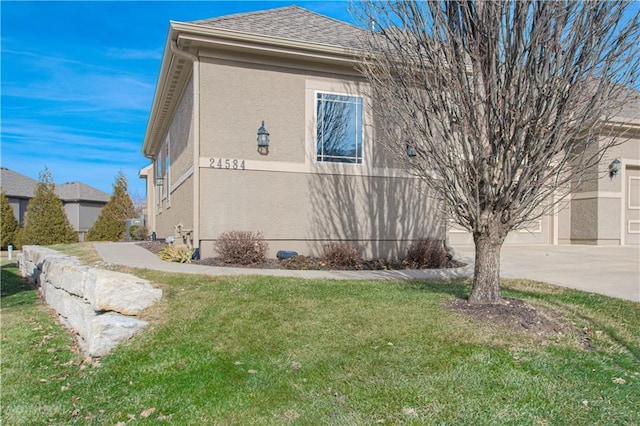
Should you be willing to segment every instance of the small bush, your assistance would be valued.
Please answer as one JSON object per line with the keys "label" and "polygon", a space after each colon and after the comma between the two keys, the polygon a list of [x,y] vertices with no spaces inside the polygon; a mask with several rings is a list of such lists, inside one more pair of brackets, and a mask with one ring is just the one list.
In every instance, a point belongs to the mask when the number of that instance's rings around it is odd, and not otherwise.
{"label": "small bush", "polygon": [[167,261],[183,263],[191,263],[192,257],[194,250],[179,246],[167,245],[158,253],[159,257],[163,260]]}
{"label": "small bush", "polygon": [[268,245],[261,232],[237,231],[230,231],[221,234],[215,244],[215,247],[223,262],[236,264],[247,265],[265,262]]}
{"label": "small bush", "polygon": [[323,246],[323,254],[321,259],[329,268],[352,269],[360,269],[362,261],[360,248],[356,245],[348,243],[331,243]]}
{"label": "small bush", "polygon": [[128,230],[129,236],[132,240],[136,240],[135,234],[139,227],[138,225],[131,225]]}
{"label": "small bush", "polygon": [[148,237],[148,230],[145,226],[131,225],[129,228],[129,235],[131,239],[131,240],[138,241],[143,241],[147,239]]}
{"label": "small bush", "polygon": [[404,263],[408,268],[417,269],[427,269],[442,268],[446,266],[447,262],[447,253],[443,243],[441,240],[433,239],[422,239],[412,242],[407,251],[407,255]]}

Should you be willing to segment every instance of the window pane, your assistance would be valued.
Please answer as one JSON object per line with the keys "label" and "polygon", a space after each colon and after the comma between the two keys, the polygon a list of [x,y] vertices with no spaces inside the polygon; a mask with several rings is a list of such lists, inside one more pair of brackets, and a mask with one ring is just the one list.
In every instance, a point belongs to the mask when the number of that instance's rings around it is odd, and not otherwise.
{"label": "window pane", "polygon": [[362,163],[362,99],[358,97],[320,93],[317,96],[317,161],[358,163]]}

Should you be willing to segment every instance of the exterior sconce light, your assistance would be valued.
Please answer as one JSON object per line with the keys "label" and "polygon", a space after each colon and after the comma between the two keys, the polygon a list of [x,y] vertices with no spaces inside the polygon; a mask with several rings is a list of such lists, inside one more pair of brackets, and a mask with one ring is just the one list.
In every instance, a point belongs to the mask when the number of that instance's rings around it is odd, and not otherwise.
{"label": "exterior sconce light", "polygon": [[269,134],[264,126],[264,121],[263,121],[257,132],[257,140],[258,152],[263,155],[268,154],[269,148]]}
{"label": "exterior sconce light", "polygon": [[412,144],[408,143],[406,145],[406,149],[407,155],[408,157],[413,158],[417,156],[417,153],[415,148]]}
{"label": "exterior sconce light", "polygon": [[614,159],[609,165],[609,176],[612,180],[614,178],[613,177],[617,175],[617,174],[620,170],[621,163],[619,159]]}
{"label": "exterior sconce light", "polygon": [[158,176],[160,177],[156,177],[156,186],[161,187],[163,186],[163,180],[164,180],[162,176]]}

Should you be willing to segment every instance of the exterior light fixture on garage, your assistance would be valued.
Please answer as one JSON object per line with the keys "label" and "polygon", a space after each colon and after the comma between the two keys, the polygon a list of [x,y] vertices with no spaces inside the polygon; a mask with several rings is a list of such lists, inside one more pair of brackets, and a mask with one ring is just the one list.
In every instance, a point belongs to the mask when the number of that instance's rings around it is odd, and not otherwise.
{"label": "exterior light fixture on garage", "polygon": [[614,178],[613,177],[617,175],[617,174],[620,170],[621,163],[619,159],[614,159],[609,165],[609,176],[612,180]]}

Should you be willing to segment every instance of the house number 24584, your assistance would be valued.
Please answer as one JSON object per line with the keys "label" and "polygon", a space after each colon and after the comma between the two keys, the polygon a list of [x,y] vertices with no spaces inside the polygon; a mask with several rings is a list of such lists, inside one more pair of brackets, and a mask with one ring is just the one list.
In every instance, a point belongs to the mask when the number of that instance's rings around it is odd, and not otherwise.
{"label": "house number 24584", "polygon": [[213,157],[209,159],[210,163],[210,168],[224,169],[241,170],[245,170],[245,160],[232,159],[214,158]]}

